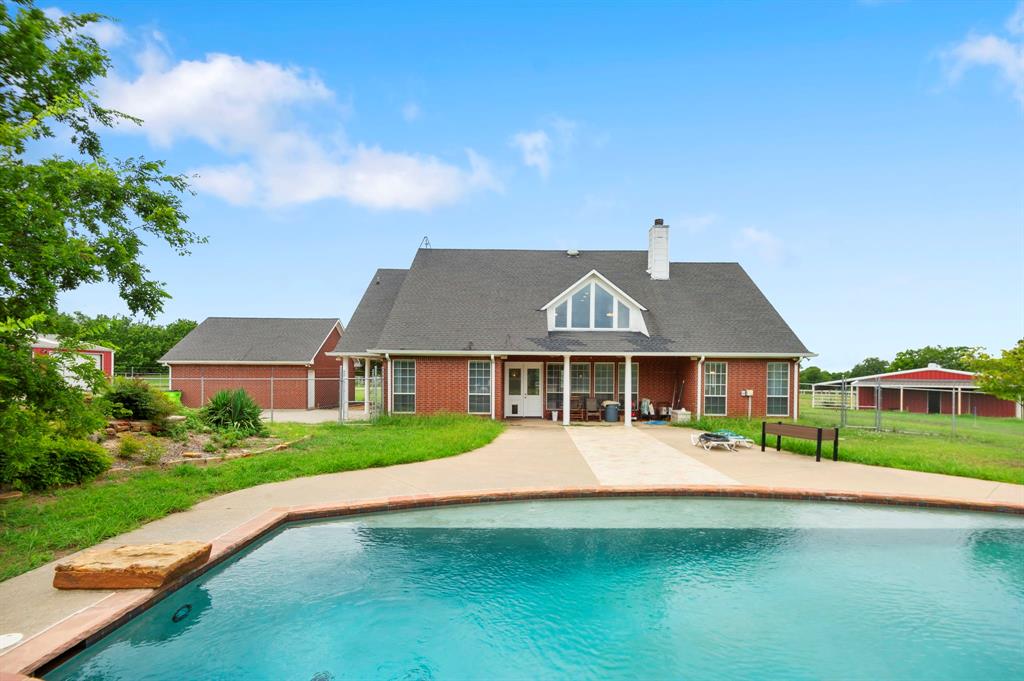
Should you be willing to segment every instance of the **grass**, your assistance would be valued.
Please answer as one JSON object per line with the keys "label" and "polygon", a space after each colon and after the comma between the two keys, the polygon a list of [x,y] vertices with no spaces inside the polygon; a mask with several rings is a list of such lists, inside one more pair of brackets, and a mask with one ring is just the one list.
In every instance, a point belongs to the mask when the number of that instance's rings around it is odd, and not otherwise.
{"label": "grass", "polygon": [[[951,415],[936,415],[883,412],[883,432],[867,429],[874,426],[874,411],[849,411],[848,427],[841,429],[839,455],[841,460],[911,470],[938,473],[1020,484],[1024,484],[1024,420],[965,416],[958,418],[954,434]],[[705,430],[728,429],[744,434],[760,443],[761,419],[741,419],[705,417],[689,425]],[[839,412],[831,409],[811,408],[802,404],[798,423],[825,428],[839,425]],[[783,450],[808,455],[814,455],[815,442],[783,437]],[[823,455],[831,456],[831,443],[823,445]],[[773,446],[775,440],[769,437],[769,446]]]}
{"label": "grass", "polygon": [[0,581],[18,575],[63,555],[92,545],[172,513],[183,511],[209,497],[266,483],[307,476],[443,458],[481,447],[494,439],[504,428],[503,423],[462,415],[387,417],[372,425],[316,424],[274,424],[272,434],[291,440],[310,433],[312,437],[286,450],[204,467],[183,464],[169,469],[150,470],[101,479],[92,483],[0,503]]}

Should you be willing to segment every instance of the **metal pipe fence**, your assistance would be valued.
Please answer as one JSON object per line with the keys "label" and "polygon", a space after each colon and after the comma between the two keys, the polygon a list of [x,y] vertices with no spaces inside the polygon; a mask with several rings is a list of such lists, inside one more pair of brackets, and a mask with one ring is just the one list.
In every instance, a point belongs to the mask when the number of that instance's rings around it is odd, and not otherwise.
{"label": "metal pipe fence", "polygon": [[842,427],[906,433],[955,435],[961,427],[977,425],[977,409],[974,405],[974,392],[957,387],[936,389],[889,386],[879,380],[853,387],[852,381],[827,388],[801,389],[801,416],[805,419]]}

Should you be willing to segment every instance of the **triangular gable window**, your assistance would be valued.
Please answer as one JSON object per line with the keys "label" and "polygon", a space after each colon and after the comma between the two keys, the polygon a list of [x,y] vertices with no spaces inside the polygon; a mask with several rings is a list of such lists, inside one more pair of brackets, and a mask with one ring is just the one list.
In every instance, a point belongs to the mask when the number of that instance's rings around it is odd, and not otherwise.
{"label": "triangular gable window", "polygon": [[647,334],[642,312],[644,308],[626,295],[598,272],[593,271],[542,308],[548,312],[548,330],[638,331]]}

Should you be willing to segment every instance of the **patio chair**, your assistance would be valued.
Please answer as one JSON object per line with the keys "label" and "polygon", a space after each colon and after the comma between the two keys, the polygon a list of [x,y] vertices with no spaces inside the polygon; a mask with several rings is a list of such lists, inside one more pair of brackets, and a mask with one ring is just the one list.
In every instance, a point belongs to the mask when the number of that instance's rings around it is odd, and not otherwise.
{"label": "patio chair", "polygon": [[695,433],[691,435],[691,444],[695,446],[701,446],[705,451],[709,451],[715,447],[720,447],[730,451],[736,451],[734,442],[727,437],[716,433],[703,432],[699,434]]}
{"label": "patio chair", "polygon": [[720,429],[713,432],[717,435],[722,435],[728,438],[732,442],[737,445],[741,445],[747,448],[751,447],[755,444],[752,439],[730,430]]}
{"label": "patio chair", "polygon": [[583,398],[579,396],[572,396],[570,399],[569,414],[570,420],[583,420],[585,417]]}
{"label": "patio chair", "polygon": [[589,421],[590,417],[593,416],[599,421],[601,420],[601,410],[598,401],[596,397],[585,397],[585,409],[584,420]]}

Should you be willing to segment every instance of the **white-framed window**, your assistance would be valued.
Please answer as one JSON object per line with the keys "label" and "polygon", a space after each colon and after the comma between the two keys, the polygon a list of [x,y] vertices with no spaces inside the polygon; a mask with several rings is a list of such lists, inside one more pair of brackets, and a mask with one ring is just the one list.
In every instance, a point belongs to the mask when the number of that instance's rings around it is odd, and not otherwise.
{"label": "white-framed window", "polygon": [[722,416],[726,415],[727,362],[704,362],[704,414]]}
{"label": "white-framed window", "polygon": [[614,385],[615,370],[613,362],[600,362],[594,364],[594,392],[599,405],[602,401],[613,400],[615,392]]}
{"label": "white-framed window", "polygon": [[394,393],[392,397],[394,413],[414,413],[416,409],[416,360],[393,360],[392,365],[394,374],[392,383]]}
{"label": "white-framed window", "polygon": [[642,312],[644,308],[599,273],[593,271],[543,307],[547,312],[549,330],[635,331],[648,334]]}
{"label": "white-framed window", "polygon": [[548,363],[546,366],[546,405],[548,410],[562,409],[563,387],[563,365],[560,363]]}
{"label": "white-framed window", "polygon": [[487,360],[470,360],[468,366],[468,412],[476,414],[489,414],[491,402],[491,362]]}
{"label": "white-framed window", "polygon": [[590,363],[571,363],[570,368],[570,394],[577,395],[590,396]]}
{"label": "white-framed window", "polygon": [[788,362],[768,362],[767,367],[767,416],[787,416],[789,412],[789,384],[790,366]]}
{"label": "white-framed window", "polygon": [[[631,404],[635,409],[638,405],[639,383],[639,366],[637,362],[631,362],[631,390],[632,400]],[[617,368],[618,392],[618,400],[621,406],[625,408],[625,363],[618,363]]]}

